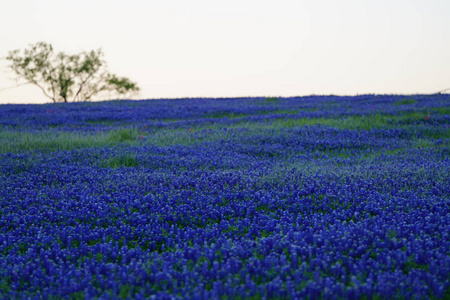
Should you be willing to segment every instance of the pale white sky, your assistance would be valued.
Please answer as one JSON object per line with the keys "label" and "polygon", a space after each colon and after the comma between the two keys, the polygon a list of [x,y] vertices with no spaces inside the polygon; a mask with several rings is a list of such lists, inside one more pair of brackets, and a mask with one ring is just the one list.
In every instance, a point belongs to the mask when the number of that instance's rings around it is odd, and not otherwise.
{"label": "pale white sky", "polygon": [[[369,93],[405,94],[434,92],[450,87],[450,0],[229,0],[225,1],[207,0],[121,0],[82,0],[72,1],[50,0],[0,0],[0,57],[6,56],[10,50],[23,49],[39,41],[44,41],[53,45],[56,52],[77,53],[81,51],[102,48],[110,71],[120,76],[125,76],[138,83],[141,88],[140,98],[271,96],[296,96],[314,94],[351,95]],[[15,74],[8,72],[6,60],[0,62],[0,103],[40,103],[49,102],[38,88],[31,85],[3,90],[15,85]]]}

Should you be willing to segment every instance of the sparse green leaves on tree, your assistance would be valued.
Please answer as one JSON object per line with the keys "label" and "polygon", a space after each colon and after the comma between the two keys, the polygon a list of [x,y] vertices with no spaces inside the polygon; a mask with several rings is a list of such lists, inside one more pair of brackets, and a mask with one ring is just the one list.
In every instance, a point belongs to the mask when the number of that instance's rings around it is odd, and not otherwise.
{"label": "sparse green leaves on tree", "polygon": [[6,59],[9,63],[10,69],[28,83],[36,85],[42,90],[44,94],[55,102],[84,101],[88,101],[96,97],[104,97],[131,96],[139,91],[139,87],[129,79],[124,77],[119,77],[106,71],[106,64],[103,58],[103,53],[101,49],[89,51],[84,51],[78,54],[72,55],[68,55],[62,52],[55,53],[52,46],[44,42],[39,42],[22,51],[18,50],[10,51]]}

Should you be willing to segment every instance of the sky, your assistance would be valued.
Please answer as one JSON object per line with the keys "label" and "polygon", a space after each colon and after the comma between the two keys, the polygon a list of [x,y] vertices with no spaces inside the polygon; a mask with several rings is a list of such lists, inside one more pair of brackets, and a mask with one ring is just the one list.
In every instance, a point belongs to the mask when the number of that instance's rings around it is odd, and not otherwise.
{"label": "sky", "polygon": [[[31,44],[42,41],[52,44],[55,51],[70,54],[102,48],[109,72],[132,79],[142,89],[136,99],[201,97],[262,97],[318,95],[395,94],[427,94],[450,88],[450,0],[242,0],[147,0],[83,0],[71,1],[49,0],[1,0],[0,5],[0,57],[4,58],[11,50],[27,48]],[[31,85],[17,86],[16,75],[9,70],[7,60],[1,59],[0,64],[0,103],[44,103],[51,102],[38,87]]]}

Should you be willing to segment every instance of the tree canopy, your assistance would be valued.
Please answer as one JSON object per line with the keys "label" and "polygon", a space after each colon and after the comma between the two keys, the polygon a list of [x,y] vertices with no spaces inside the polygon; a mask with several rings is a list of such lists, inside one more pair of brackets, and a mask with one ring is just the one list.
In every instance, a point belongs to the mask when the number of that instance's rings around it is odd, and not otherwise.
{"label": "tree canopy", "polygon": [[102,99],[121,96],[129,97],[135,94],[140,90],[136,83],[125,77],[119,77],[106,71],[106,64],[103,58],[103,53],[101,49],[88,51],[84,51],[78,54],[69,55],[62,52],[54,53],[52,45],[43,42],[39,42],[26,49],[10,51],[6,59],[9,63],[9,68],[17,74],[19,78],[26,81],[26,83],[33,84],[39,87],[46,96],[56,102],[85,101],[91,100],[95,97],[103,97]]}

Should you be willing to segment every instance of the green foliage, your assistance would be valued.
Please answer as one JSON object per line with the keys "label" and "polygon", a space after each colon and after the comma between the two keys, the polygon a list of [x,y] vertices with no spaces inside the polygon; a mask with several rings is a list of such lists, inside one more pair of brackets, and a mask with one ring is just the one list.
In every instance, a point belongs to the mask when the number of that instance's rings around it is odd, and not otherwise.
{"label": "green foliage", "polygon": [[21,131],[17,132],[2,130],[0,128],[0,153],[15,153],[39,150],[39,151],[50,152],[64,150],[68,150],[84,148],[90,148],[116,145],[122,143],[132,144],[138,142],[139,132],[133,128],[128,128],[124,129],[119,129],[108,132],[102,132],[95,134],[86,134],[75,132],[69,132],[49,130],[35,133],[25,132]]}
{"label": "green foliage", "polygon": [[211,113],[205,116],[205,117],[210,118],[219,118],[217,119],[226,118],[231,118],[229,119],[235,118],[239,118],[244,117],[249,115],[246,114],[238,113],[223,111],[219,111],[217,112]]}
{"label": "green foliage", "polygon": [[310,118],[288,119],[281,119],[274,121],[274,125],[289,128],[294,127],[318,125],[318,124],[344,129],[369,130],[373,128],[380,128],[394,126],[398,126],[400,124],[414,124],[415,122],[423,120],[427,113],[414,111],[412,112],[406,112],[400,115],[381,114],[379,113],[371,115],[354,115],[342,118]]}
{"label": "green foliage", "polygon": [[123,155],[106,160],[102,165],[104,167],[116,168],[125,167],[135,167],[139,165],[139,163],[136,157],[132,155],[128,154],[124,154],[126,155]]}
{"label": "green foliage", "polygon": [[389,230],[388,229],[387,236],[389,239],[393,239],[397,237],[397,232],[394,230]]}
{"label": "green foliage", "polygon": [[279,98],[277,97],[267,97],[264,102],[270,104],[275,104],[279,102]]}
{"label": "green foliage", "polygon": [[10,284],[11,280],[11,277],[9,276],[7,277],[3,277],[5,278],[0,279],[0,294],[1,296],[3,292],[4,293],[8,292],[11,288]]}
{"label": "green foliage", "polygon": [[433,146],[433,142],[427,139],[420,138],[415,140],[414,143],[415,148],[431,148]]}
{"label": "green foliage", "polygon": [[122,284],[119,288],[119,297],[123,299],[127,299],[130,295],[133,289],[133,287],[131,285],[127,284],[123,285]]}
{"label": "green foliage", "polygon": [[82,291],[77,291],[79,292],[75,292],[69,295],[69,299],[77,300],[81,300],[85,299],[84,294],[84,292]]}
{"label": "green foliage", "polygon": [[[444,126],[429,126],[426,119],[429,111],[409,111],[397,114],[386,114],[380,113],[368,115],[354,115],[331,118],[295,118],[296,111],[282,111],[286,114],[269,122],[265,120],[257,122],[240,121],[227,125],[227,130],[223,130],[223,124],[207,123],[200,125],[193,125],[189,128],[173,127],[169,126],[162,128],[152,128],[146,135],[135,127],[121,127],[110,121],[100,121],[116,129],[108,131],[99,131],[95,133],[71,132],[60,130],[44,130],[31,133],[25,130],[15,131],[0,128],[0,153],[15,153],[38,150],[47,152],[118,145],[122,143],[131,144],[143,143],[166,147],[173,145],[188,145],[219,140],[241,140],[253,135],[267,134],[267,131],[276,131],[282,128],[295,128],[305,126],[329,126],[339,129],[362,130],[370,130],[374,128],[400,128],[409,129],[414,126],[414,131],[421,135],[422,139],[417,140],[413,147],[427,148],[436,146],[433,140],[443,139],[441,146],[449,142],[444,139],[450,138],[450,130]],[[450,110],[445,107],[429,109],[433,118],[448,114]],[[240,115],[229,115],[223,114],[215,117],[235,117],[239,119]],[[334,155],[346,156],[346,153],[334,153]],[[282,113],[278,109],[275,113]]]}
{"label": "green foliage", "polygon": [[404,266],[404,270],[405,272],[409,272],[413,269],[416,269],[428,271],[429,269],[429,264],[420,264],[416,263],[415,255],[411,255],[408,259]]}
{"label": "green foliage", "polygon": [[49,152],[60,150],[69,150],[79,148],[88,148],[102,145],[107,140],[104,138],[99,138],[93,135],[85,135],[78,133],[47,131],[37,133],[4,131],[0,131],[0,153],[14,153],[38,150]]}
{"label": "green foliage", "polygon": [[305,126],[309,126],[321,124],[324,124],[328,121],[324,118],[302,118],[298,119],[285,119],[275,120],[274,125],[279,126],[283,128],[291,128]]}
{"label": "green foliage", "polygon": [[446,115],[450,115],[450,107],[440,107],[438,108],[431,108],[430,110],[434,112],[436,112],[440,114]]}
{"label": "green foliage", "polygon": [[410,98],[405,98],[405,99],[397,101],[395,104],[398,105],[404,105],[417,103],[417,100]]}
{"label": "green foliage", "polygon": [[137,139],[139,135],[139,132],[134,128],[126,128],[122,129],[112,130],[109,133],[108,137],[109,141],[113,142],[114,143],[121,143]]}
{"label": "green foliage", "polygon": [[68,55],[62,52],[55,54],[51,45],[44,42],[39,42],[22,51],[18,50],[10,51],[6,59],[9,63],[9,68],[27,83],[36,85],[41,89],[44,94],[54,102],[87,101],[96,96],[98,97],[126,95],[128,96],[139,91],[137,84],[124,77],[119,77],[106,71],[106,63],[102,58],[103,54],[101,49],[89,51],[89,52],[84,51],[78,54],[72,55]]}

